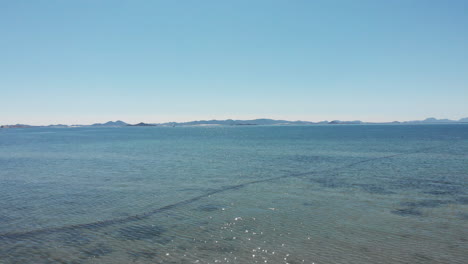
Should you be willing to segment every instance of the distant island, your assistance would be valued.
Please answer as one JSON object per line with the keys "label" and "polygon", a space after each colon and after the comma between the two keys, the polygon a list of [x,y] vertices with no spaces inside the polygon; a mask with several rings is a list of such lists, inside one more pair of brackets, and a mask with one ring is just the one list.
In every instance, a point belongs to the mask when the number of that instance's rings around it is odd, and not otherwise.
{"label": "distant island", "polygon": [[268,119],[238,120],[226,119],[228,120],[204,120],[185,122],[150,123],[141,122],[136,124],[130,124],[120,120],[103,123],[97,123],[89,125],[68,125],[60,124],[44,126],[35,126],[23,124],[7,125],[1,125],[0,128],[19,128],[42,127],[58,128],[81,127],[142,127],[163,126],[167,127],[184,126],[242,126],[265,125],[338,125],[361,124],[453,124],[468,123],[468,117],[457,120],[443,119],[438,119],[431,117],[423,120],[403,121],[384,122],[380,123],[372,122],[364,122],[359,120],[351,121],[343,121],[339,120],[315,122],[305,121],[293,121]]}
{"label": "distant island", "polygon": [[158,126],[155,124],[151,124],[140,122],[140,123],[132,125],[130,124],[126,124],[126,126],[146,126],[144,127],[149,126]]}
{"label": "distant island", "polygon": [[116,127],[125,126],[129,125],[125,122],[119,120],[114,122],[112,121],[111,121],[104,123],[97,123],[90,126],[101,127]]}

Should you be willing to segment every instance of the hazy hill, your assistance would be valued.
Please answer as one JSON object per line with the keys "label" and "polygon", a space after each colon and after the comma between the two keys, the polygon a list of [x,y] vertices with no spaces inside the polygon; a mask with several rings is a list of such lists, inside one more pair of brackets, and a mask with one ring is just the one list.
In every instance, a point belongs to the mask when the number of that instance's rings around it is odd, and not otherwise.
{"label": "hazy hill", "polygon": [[103,123],[97,123],[92,125],[92,126],[105,127],[114,127],[127,126],[128,124],[122,121],[119,120],[114,122],[112,121],[111,121],[101,124]]}
{"label": "hazy hill", "polygon": [[151,124],[140,122],[140,123],[132,125],[131,124],[127,124],[127,126],[158,126],[155,124]]}
{"label": "hazy hill", "polygon": [[432,124],[449,123],[454,123],[465,122],[461,120],[468,119],[468,118],[463,118],[457,121],[456,120],[444,119],[438,119],[432,117],[428,118],[424,119],[426,120],[421,120],[407,121],[403,123],[407,123],[422,124]]}
{"label": "hazy hill", "polygon": [[334,120],[328,123],[329,124],[363,124],[363,122],[359,120],[351,121],[346,121]]}
{"label": "hazy hill", "polygon": [[176,122],[171,122],[162,124],[160,125],[173,126],[183,126],[206,125],[293,125],[291,124],[300,125],[316,124],[312,122],[302,121],[293,121],[281,120],[265,119],[243,120],[236,120],[228,119],[226,120],[204,120],[185,122],[178,123]]}

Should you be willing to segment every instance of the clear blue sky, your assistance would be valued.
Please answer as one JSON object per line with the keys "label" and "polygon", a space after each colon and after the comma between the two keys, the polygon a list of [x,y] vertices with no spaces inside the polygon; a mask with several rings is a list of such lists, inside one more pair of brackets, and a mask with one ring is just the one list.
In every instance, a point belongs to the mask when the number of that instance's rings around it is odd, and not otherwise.
{"label": "clear blue sky", "polygon": [[409,120],[430,117],[457,119],[468,116],[468,1],[395,0],[301,1],[220,0],[180,1],[72,1],[6,0],[0,3],[0,124],[24,123],[35,124],[66,123],[89,123],[120,119],[129,122],[158,122],[202,119],[249,118],[275,118],[316,121],[333,119],[377,121]]}

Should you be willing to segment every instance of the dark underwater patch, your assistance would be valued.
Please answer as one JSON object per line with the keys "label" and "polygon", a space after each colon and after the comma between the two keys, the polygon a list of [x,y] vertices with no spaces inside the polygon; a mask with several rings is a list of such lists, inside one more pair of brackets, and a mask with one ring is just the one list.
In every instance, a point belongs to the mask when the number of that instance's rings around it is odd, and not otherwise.
{"label": "dark underwater patch", "polygon": [[118,234],[119,238],[127,240],[140,240],[157,238],[163,235],[166,231],[166,229],[162,227],[154,225],[144,225],[142,226],[130,226],[119,229]]}
{"label": "dark underwater patch", "polygon": [[423,201],[413,202],[405,202],[401,204],[401,205],[409,207],[414,207],[419,208],[417,207],[428,208],[432,208],[439,207],[442,205],[450,203],[448,202],[450,201],[440,200],[421,200]]}
{"label": "dark underwater patch", "polygon": [[430,191],[424,191],[423,193],[427,194],[436,195],[448,195],[452,194],[452,192],[447,190],[432,190]]}
{"label": "dark underwater patch", "polygon": [[422,213],[419,211],[413,208],[400,208],[402,209],[398,209],[391,211],[394,215],[395,214],[402,216],[422,216]]}
{"label": "dark underwater patch", "polygon": [[462,186],[454,185],[443,185],[441,186],[431,186],[427,189],[431,189],[428,191],[435,193],[440,192],[444,193],[448,195],[460,195],[465,194],[465,191],[463,187]]}
{"label": "dark underwater patch", "polygon": [[459,197],[455,199],[456,203],[466,205],[468,205],[468,197]]}
{"label": "dark underwater patch", "polygon": [[405,178],[407,179],[401,179],[397,180],[394,184],[396,188],[401,189],[420,190],[425,193],[436,195],[460,195],[465,193],[464,187],[454,182],[439,180],[417,179],[411,179]]}

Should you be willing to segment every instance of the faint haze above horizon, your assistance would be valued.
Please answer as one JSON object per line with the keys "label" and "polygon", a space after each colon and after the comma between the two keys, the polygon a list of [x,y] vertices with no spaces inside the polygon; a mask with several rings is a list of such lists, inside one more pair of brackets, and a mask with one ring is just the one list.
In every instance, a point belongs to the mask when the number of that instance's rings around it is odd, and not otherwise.
{"label": "faint haze above horizon", "polygon": [[102,123],[111,120],[123,120],[129,123],[159,123],[176,121],[271,118],[275,119],[313,121],[334,120],[360,120],[370,122],[382,122],[420,120],[431,117],[457,120],[468,116],[468,1],[403,0],[387,1],[364,0],[360,1],[283,1],[278,0],[238,1],[109,1],[51,1],[0,1],[0,124],[29,124],[33,125]]}
{"label": "faint haze above horizon", "polygon": [[308,120],[289,119],[255,118],[226,118],[220,119],[216,118],[208,119],[196,119],[188,120],[184,119],[178,120],[167,120],[158,122],[150,121],[142,121],[142,119],[138,119],[124,120],[120,119],[97,122],[62,122],[42,123],[38,122],[28,123],[15,122],[7,124],[0,124],[4,127],[29,126],[71,126],[87,126],[91,125],[106,126],[120,126],[135,125],[139,126],[156,125],[201,125],[205,124],[212,125],[250,125],[271,125],[286,124],[293,125],[330,124],[390,124],[394,123],[409,124],[461,124],[468,123],[468,117],[457,119],[450,119],[430,117],[418,120],[404,120],[382,121],[374,121],[354,119],[354,120],[333,119],[329,120],[316,120],[312,121]]}

